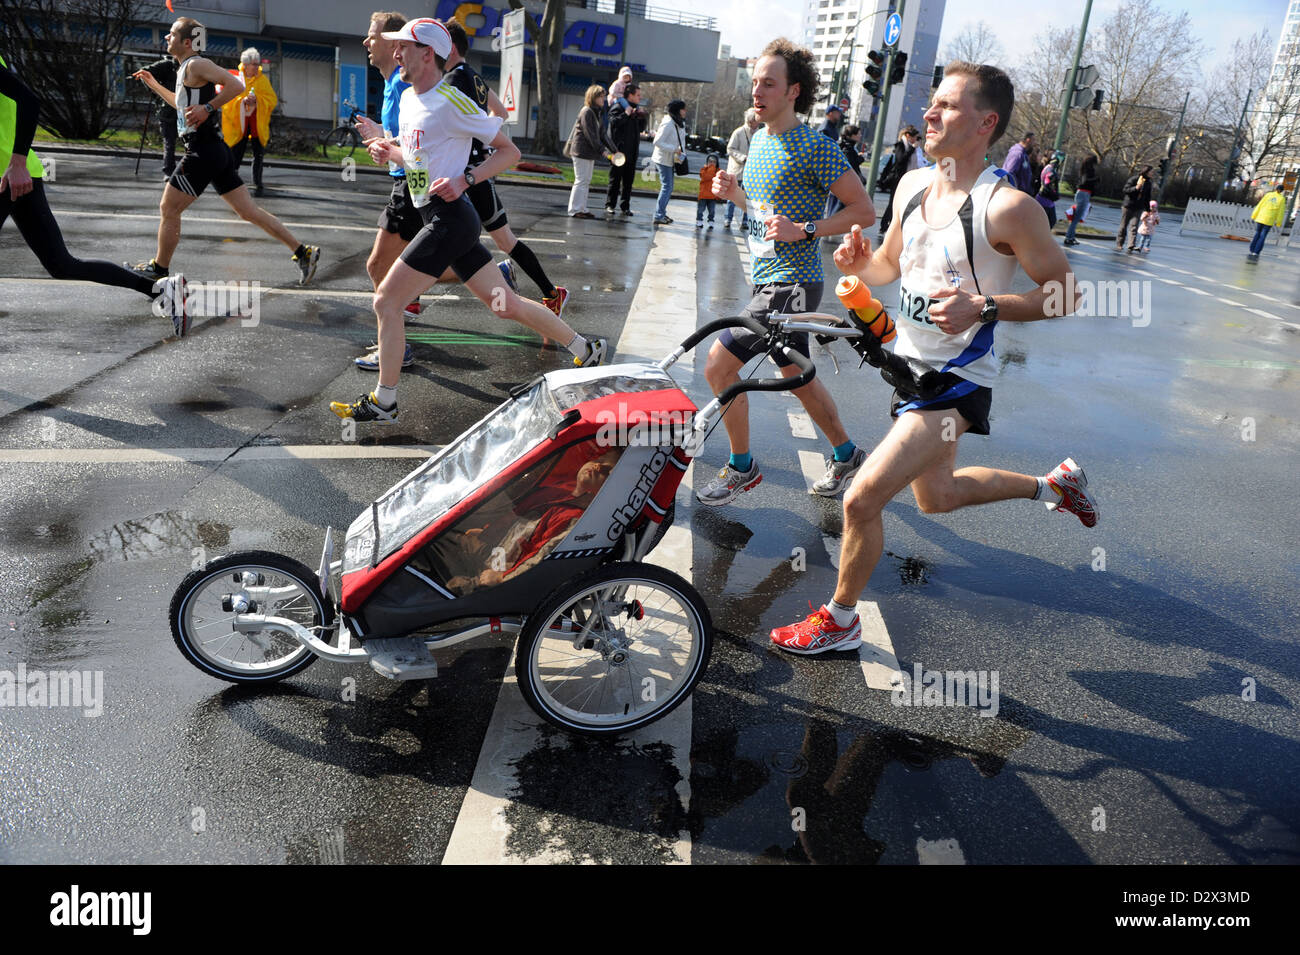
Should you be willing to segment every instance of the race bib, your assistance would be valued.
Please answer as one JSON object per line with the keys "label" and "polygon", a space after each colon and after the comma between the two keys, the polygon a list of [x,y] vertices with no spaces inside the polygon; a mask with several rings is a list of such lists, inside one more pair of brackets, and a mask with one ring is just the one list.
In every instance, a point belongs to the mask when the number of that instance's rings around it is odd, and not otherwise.
{"label": "race bib", "polygon": [[755,258],[774,258],[776,254],[775,249],[775,240],[766,239],[765,234],[767,230],[766,218],[772,214],[770,207],[760,202],[754,205],[748,216],[748,242],[751,255]]}
{"label": "race bib", "polygon": [[920,326],[933,326],[934,323],[929,316],[930,307],[938,303],[938,299],[914,293],[905,287],[900,285],[900,302],[898,314],[898,318]]}
{"label": "race bib", "polygon": [[417,154],[408,158],[406,166],[406,176],[408,189],[411,197],[412,204],[417,208],[427,205],[429,201],[429,191],[430,180],[427,165],[422,155]]}

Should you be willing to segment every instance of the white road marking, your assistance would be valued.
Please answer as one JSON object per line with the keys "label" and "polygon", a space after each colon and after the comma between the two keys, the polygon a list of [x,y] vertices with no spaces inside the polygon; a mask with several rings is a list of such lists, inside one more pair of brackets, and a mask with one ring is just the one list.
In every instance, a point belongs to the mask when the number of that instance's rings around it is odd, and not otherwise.
{"label": "white road marking", "polygon": [[1282,321],[1279,316],[1273,314],[1263,310],[1251,307],[1246,307],[1246,310],[1256,315],[1276,321]]}
{"label": "white road marking", "polygon": [[916,847],[919,865],[965,865],[966,861],[956,838],[931,841],[918,837]]}
{"label": "white road marking", "polygon": [[[323,298],[364,299],[368,300],[374,297],[373,289],[366,291],[335,289],[320,287],[278,287],[262,286],[257,290],[263,295],[285,295]],[[93,282],[78,280],[62,280],[34,277],[30,278],[0,278],[0,288],[6,283],[33,285],[56,285],[66,287],[103,287]],[[215,281],[202,283],[204,289],[217,289],[242,294],[247,294],[247,286],[242,287],[238,284]],[[454,293],[432,294],[426,293],[420,297],[422,302],[445,301],[460,301],[464,297]],[[211,316],[216,317],[240,317],[236,316]]]}
{"label": "white road marking", "polygon": [[814,494],[812,486],[824,476],[826,468],[826,457],[816,452],[800,449],[798,453],[801,470],[804,476],[809,495]]}
{"label": "white road marking", "polygon": [[1229,306],[1238,308],[1243,307],[1242,303],[1237,302],[1232,300],[1220,297],[1217,297],[1217,301]]}
{"label": "white road marking", "polygon": [[[377,226],[359,226],[319,223],[320,222],[294,222],[284,221],[283,225],[289,228],[299,228],[305,230],[321,230],[372,233],[377,231]],[[184,215],[183,223],[210,223],[227,226],[252,225],[235,216],[224,218]],[[83,212],[61,209],[54,212],[57,219],[80,217],[102,219],[107,215],[102,212]],[[114,219],[134,219],[158,221],[158,215],[113,212],[107,216]]]}
{"label": "white road marking", "polygon": [[1196,294],[1208,297],[1213,297],[1211,293],[1195,286],[1183,286],[1189,291]]}
{"label": "white road marking", "polygon": [[[860,600],[856,606],[862,630],[862,643],[858,649],[860,667],[867,687],[888,692],[893,690],[901,671],[897,657],[877,603],[873,601]],[[838,571],[840,564],[840,540],[823,534],[823,541],[833,566]]]}
{"label": "white road marking", "polygon": [[[442,864],[544,863],[553,860],[550,852],[526,859],[508,853],[507,839],[511,830],[506,814],[516,786],[514,764],[538,745],[541,720],[522,699],[512,663],[504,679],[471,782],[452,832]],[[617,360],[660,359],[697,327],[695,269],[679,267],[681,262],[694,263],[697,245],[692,234],[661,228],[657,230],[616,351]],[[680,778],[676,791],[684,809],[689,809],[690,752],[692,736],[692,703],[689,698],[667,717],[625,738],[640,748],[652,743],[668,743]],[[677,519],[650,559],[691,580],[692,546],[690,519],[693,503],[692,470],[687,473],[677,496]],[[693,353],[688,353],[671,368],[675,380],[687,392],[694,381]],[[689,864],[691,855],[690,833],[683,831],[667,850],[676,864]],[[571,847],[581,855],[583,846]]]}
{"label": "white road marking", "polygon": [[816,439],[816,434],[813,423],[808,415],[802,412],[787,411],[787,417],[791,432],[795,438]]}
{"label": "white road marking", "polygon": [[166,462],[177,463],[204,463],[225,461],[233,455],[235,464],[250,461],[282,462],[316,460],[346,460],[412,458],[426,458],[440,450],[435,446],[341,445],[306,445],[254,446],[239,448],[46,448],[0,449],[0,464],[128,464]]}

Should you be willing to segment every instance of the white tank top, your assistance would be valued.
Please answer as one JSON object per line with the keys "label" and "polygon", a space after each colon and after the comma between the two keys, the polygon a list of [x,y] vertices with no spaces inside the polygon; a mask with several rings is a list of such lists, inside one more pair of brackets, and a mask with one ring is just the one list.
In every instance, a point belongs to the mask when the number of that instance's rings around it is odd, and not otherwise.
{"label": "white tank top", "polygon": [[929,176],[919,176],[905,195],[901,190],[894,197],[895,210],[901,210],[900,227],[904,246],[900,258],[900,302],[896,320],[898,333],[894,353],[919,359],[939,370],[951,372],[984,387],[991,387],[996,381],[999,367],[993,349],[996,322],[977,323],[960,335],[946,335],[931,322],[928,311],[938,301],[930,297],[936,290],[950,285],[985,296],[1009,292],[1018,263],[1014,255],[999,254],[989,242],[986,226],[987,209],[993,193],[1005,183],[1005,171],[991,165],[980,174],[956,217],[942,226],[932,226],[925,221],[920,205],[939,167],[935,166]]}

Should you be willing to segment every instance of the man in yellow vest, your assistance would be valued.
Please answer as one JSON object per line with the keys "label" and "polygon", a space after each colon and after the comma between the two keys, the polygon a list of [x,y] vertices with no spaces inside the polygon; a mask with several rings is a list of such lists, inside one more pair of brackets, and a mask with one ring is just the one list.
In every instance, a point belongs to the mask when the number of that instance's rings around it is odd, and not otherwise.
{"label": "man in yellow vest", "polygon": [[250,143],[253,151],[252,170],[256,196],[264,194],[262,171],[264,150],[269,138],[269,120],[278,100],[269,79],[261,69],[261,52],[251,47],[242,52],[240,67],[246,92],[222,106],[223,137],[232,151],[236,164],[241,166],[246,146]]}
{"label": "man in yellow vest", "polygon": [[1251,217],[1256,223],[1256,233],[1251,243],[1247,261],[1257,260],[1263,248],[1270,229],[1275,226],[1281,226],[1284,220],[1286,205],[1286,199],[1283,193],[1284,185],[1278,182],[1273,191],[1265,195],[1256,206]]}

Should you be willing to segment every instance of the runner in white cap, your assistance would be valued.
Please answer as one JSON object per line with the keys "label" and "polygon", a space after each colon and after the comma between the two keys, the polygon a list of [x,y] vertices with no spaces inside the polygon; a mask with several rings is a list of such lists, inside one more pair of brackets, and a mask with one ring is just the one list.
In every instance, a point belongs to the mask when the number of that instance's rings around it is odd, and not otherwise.
{"label": "runner in white cap", "polygon": [[[476,104],[443,78],[453,44],[445,25],[429,17],[409,21],[400,31],[382,34],[384,38],[399,41],[395,56],[403,79],[412,85],[403,93],[400,108],[400,138],[370,140],[370,153],[375,162],[396,162],[406,169],[408,189],[426,224],[390,269],[375,293],[374,306],[379,325],[379,379],[376,389],[350,403],[331,402],[331,410],[341,418],[389,423],[398,416],[396,390],[405,344],[403,306],[432,286],[449,265],[465,285],[498,316],[516,321],[543,336],[564,344],[580,367],[600,363],[608,348],[604,339],[585,340],[543,304],[518,297],[479,240],[480,221],[464,193],[474,183],[500,173],[517,162],[521,154],[501,128],[502,119],[482,112]],[[466,168],[472,142],[477,138],[495,150],[480,166]]]}

